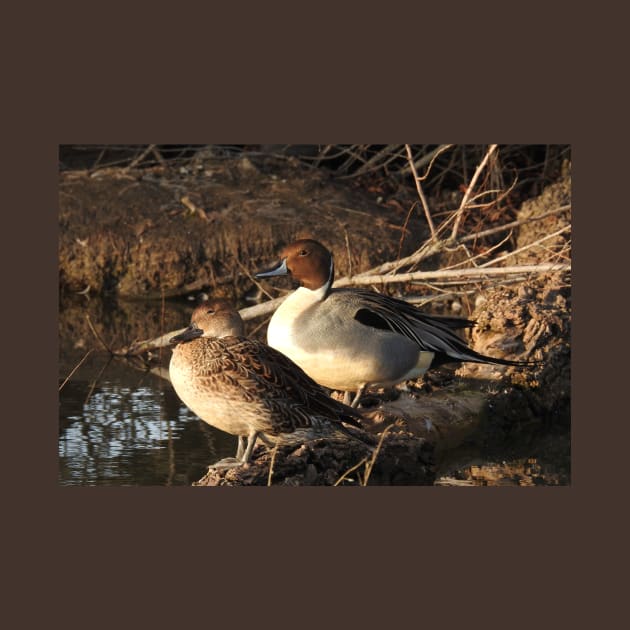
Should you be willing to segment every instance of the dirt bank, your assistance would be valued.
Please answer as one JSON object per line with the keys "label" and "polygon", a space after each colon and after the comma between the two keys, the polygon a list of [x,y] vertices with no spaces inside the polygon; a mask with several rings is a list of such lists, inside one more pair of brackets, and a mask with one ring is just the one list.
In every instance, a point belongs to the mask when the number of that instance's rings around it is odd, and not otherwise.
{"label": "dirt bank", "polygon": [[408,254],[426,237],[426,229],[417,212],[407,218],[399,206],[377,203],[377,195],[332,182],[322,170],[310,169],[291,161],[260,158],[254,162],[247,157],[237,160],[191,162],[188,168],[108,169],[91,174],[84,170],[60,174],[60,230],[59,251],[60,283],[62,291],[104,293],[143,299],[166,297],[207,289],[236,301],[253,285],[248,275],[275,259],[280,245],[305,234],[323,241],[332,249],[339,274],[361,271],[384,261]]}
{"label": "dirt bank", "polygon": [[[60,185],[60,288],[63,294],[82,292],[138,299],[184,296],[206,290],[244,305],[262,298],[250,274],[274,261],[281,246],[299,236],[318,238],[333,250],[338,276],[351,275],[415,252],[429,235],[420,209],[382,201],[377,193],[332,181],[325,173],[288,160],[242,158],[234,160],[202,159],[183,168],[115,169],[62,173]],[[428,289],[448,297],[426,308],[471,317],[478,324],[468,333],[471,346],[485,355],[541,362],[527,370],[471,364],[446,366],[394,391],[373,390],[363,405],[366,430],[378,437],[390,426],[377,467],[372,470],[371,483],[441,483],[445,477],[461,479],[460,472],[444,462],[457,449],[494,447],[500,456],[544,433],[562,436],[562,458],[569,451],[570,429],[571,286],[568,272],[518,276],[509,282],[492,284],[482,277],[458,293],[445,284]],[[569,169],[561,179],[518,207],[516,219],[545,218],[516,227],[502,245],[505,252],[520,248],[522,252],[501,261],[507,265],[555,261],[570,262],[571,179]],[[77,357],[93,340],[86,312],[101,335],[110,341],[115,333],[118,347],[183,325],[181,308],[143,317],[143,309],[128,300],[123,310],[112,314],[98,302],[83,302],[75,298],[63,301],[60,336],[75,339]],[[274,484],[331,484],[366,455],[355,448],[322,443],[291,451],[280,450],[273,474]],[[251,466],[227,473],[211,473],[199,485],[267,484],[271,454],[259,448]],[[436,257],[422,262],[422,269],[442,268],[469,257],[473,243],[445,249]],[[428,286],[409,283],[375,287],[401,296],[420,295]],[[505,238],[501,233],[486,245],[473,244],[482,249]],[[265,336],[258,321],[248,327]],[[524,467],[539,470],[525,457]]]}

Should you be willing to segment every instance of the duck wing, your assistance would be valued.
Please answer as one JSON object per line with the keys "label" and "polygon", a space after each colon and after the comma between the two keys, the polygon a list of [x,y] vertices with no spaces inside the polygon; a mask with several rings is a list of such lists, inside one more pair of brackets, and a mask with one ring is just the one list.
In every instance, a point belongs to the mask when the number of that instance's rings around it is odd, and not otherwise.
{"label": "duck wing", "polygon": [[[483,363],[493,363],[516,366],[532,365],[536,363],[516,361],[485,356],[473,350],[456,334],[456,330],[475,326],[474,322],[463,318],[435,316],[424,313],[405,301],[368,290],[356,289],[338,289],[339,295],[346,294],[345,300],[352,294],[352,299],[355,304],[354,319],[367,326],[393,331],[415,341],[421,350],[435,352],[443,363],[445,359]],[[331,293],[331,297],[336,293]]]}
{"label": "duck wing", "polygon": [[360,427],[361,414],[354,409],[330,397],[327,391],[306,374],[300,367],[283,354],[263,342],[243,337],[231,336],[213,340],[222,344],[222,373],[236,386],[241,387],[243,397],[260,400],[271,412],[278,431],[289,432],[299,427],[312,426],[313,417],[324,418],[337,425],[343,422]]}

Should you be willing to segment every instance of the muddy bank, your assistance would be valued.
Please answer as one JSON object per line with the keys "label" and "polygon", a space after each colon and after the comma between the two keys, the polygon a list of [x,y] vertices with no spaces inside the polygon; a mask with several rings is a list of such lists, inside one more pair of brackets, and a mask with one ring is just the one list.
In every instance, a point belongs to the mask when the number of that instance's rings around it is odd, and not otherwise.
{"label": "muddy bank", "polygon": [[[148,339],[186,325],[193,304],[168,300],[161,312],[145,311],[145,303],[134,299],[184,296],[206,290],[247,306],[247,297],[261,299],[250,274],[274,261],[281,245],[301,235],[318,238],[333,250],[338,276],[359,272],[416,251],[428,235],[418,211],[410,214],[393,204],[378,203],[376,194],[331,182],[324,173],[286,162],[247,159],[191,164],[185,172],[164,168],[62,174],[60,188],[60,287],[64,295],[86,290],[86,295],[62,299],[59,336],[74,343],[68,359],[70,368],[95,341],[92,328],[113,347],[126,346],[137,339]],[[523,277],[510,284],[491,286],[481,278],[465,295],[436,302],[426,309],[471,317],[478,325],[467,333],[471,347],[484,354],[512,359],[542,361],[530,370],[471,364],[446,366],[393,391],[372,390],[363,405],[366,429],[377,438],[390,428],[370,477],[370,484],[446,484],[446,480],[466,481],[484,474],[483,462],[466,460],[466,449],[493,448],[500,463],[508,453],[521,456],[523,446],[544,433],[561,437],[560,455],[569,460],[570,420],[571,289],[569,273]],[[509,248],[523,248],[549,235],[554,237],[505,260],[506,264],[570,259],[570,173],[521,206],[516,217],[529,219],[563,207],[542,221],[515,228]],[[277,452],[272,479],[273,485],[332,484],[367,455],[353,447],[322,443]],[[210,473],[199,485],[267,485],[272,454],[259,448],[251,465],[236,471]],[[451,248],[422,268],[442,268],[467,256],[462,248]],[[410,284],[375,287],[401,296],[420,295],[427,287]],[[90,294],[116,295],[120,309],[111,310]],[[264,337],[264,321],[247,323],[248,332]],[[525,456],[522,467],[536,474],[536,462]],[[495,464],[486,470],[489,480],[501,474]],[[167,348],[158,358],[164,364],[170,353]],[[346,484],[361,482],[358,472]],[[507,475],[521,474],[507,465]],[[568,476],[556,478],[568,484]]]}
{"label": "muddy bank", "polygon": [[60,174],[60,228],[59,251],[60,285],[61,291],[101,293],[144,299],[179,295],[210,288],[214,294],[238,301],[253,285],[249,275],[276,259],[280,245],[306,235],[322,240],[333,251],[338,272],[343,275],[365,269],[400,255],[408,255],[427,234],[418,213],[412,213],[408,220],[402,208],[377,202],[378,195],[331,181],[324,171],[307,168],[297,162],[245,157],[237,160],[201,160],[185,168],[107,169],[91,174],[83,170]]}

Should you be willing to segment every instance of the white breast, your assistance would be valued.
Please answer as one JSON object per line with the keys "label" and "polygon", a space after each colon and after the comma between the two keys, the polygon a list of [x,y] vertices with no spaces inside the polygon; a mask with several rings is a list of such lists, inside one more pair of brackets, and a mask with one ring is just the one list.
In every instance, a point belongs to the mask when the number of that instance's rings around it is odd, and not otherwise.
{"label": "white breast", "polygon": [[291,356],[291,351],[295,349],[294,331],[296,324],[296,319],[309,307],[318,302],[323,298],[322,289],[315,291],[300,287],[285,300],[278,308],[271,319],[268,326],[267,337],[268,344],[288,356]]}

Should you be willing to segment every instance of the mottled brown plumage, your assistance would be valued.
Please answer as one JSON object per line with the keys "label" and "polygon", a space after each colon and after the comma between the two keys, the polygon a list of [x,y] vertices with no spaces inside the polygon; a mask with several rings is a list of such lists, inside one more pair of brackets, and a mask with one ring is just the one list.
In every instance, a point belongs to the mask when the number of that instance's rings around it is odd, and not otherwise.
{"label": "mottled brown plumage", "polygon": [[[170,377],[175,390],[184,403],[203,420],[215,427],[240,437],[236,459],[224,465],[236,465],[249,461],[257,436],[267,443],[296,443],[319,437],[350,435],[341,422],[357,425],[360,415],[353,409],[331,398],[326,391],[283,354],[263,343],[243,336],[243,323],[238,313],[226,300],[214,299],[200,304],[193,313],[189,329],[171,340],[175,345],[170,364]],[[246,435],[248,439],[247,448],[243,449],[243,439]]]}

